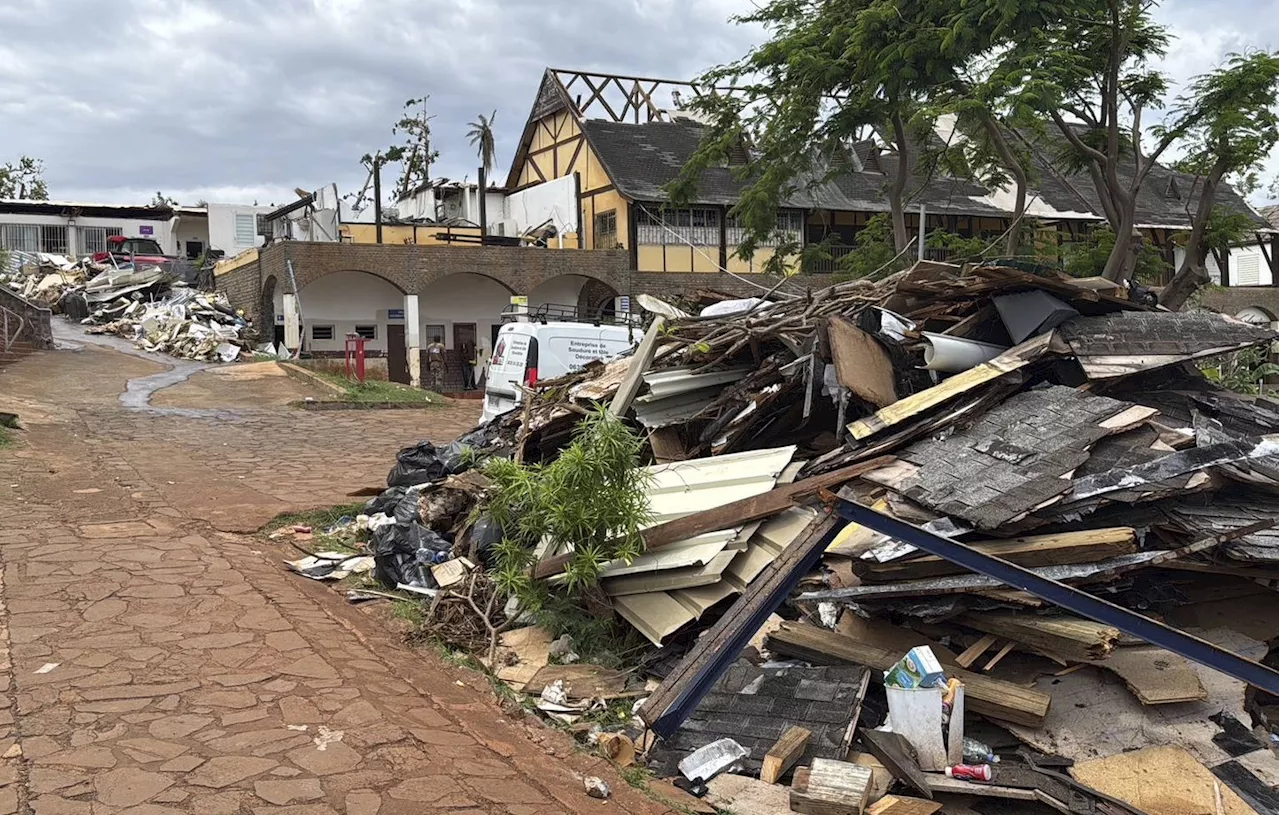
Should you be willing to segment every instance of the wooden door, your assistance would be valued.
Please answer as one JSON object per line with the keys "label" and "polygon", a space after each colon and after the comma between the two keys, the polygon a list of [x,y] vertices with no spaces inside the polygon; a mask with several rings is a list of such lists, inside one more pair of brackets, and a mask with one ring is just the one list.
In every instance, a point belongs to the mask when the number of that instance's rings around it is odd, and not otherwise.
{"label": "wooden door", "polygon": [[388,380],[403,384],[410,384],[410,380],[406,344],[405,326],[401,324],[388,324],[386,328],[388,373]]}
{"label": "wooden door", "polygon": [[474,348],[477,340],[477,326],[473,323],[453,323],[453,349],[460,351],[467,346]]}

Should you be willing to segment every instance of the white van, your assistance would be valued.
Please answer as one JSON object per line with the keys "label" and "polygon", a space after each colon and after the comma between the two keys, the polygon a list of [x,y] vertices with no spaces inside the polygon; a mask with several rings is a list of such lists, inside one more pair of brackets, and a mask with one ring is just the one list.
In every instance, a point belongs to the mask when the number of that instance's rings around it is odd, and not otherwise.
{"label": "white van", "polygon": [[481,418],[482,424],[516,407],[523,400],[518,385],[531,386],[541,380],[552,379],[581,368],[591,361],[608,359],[635,346],[644,337],[641,329],[626,325],[597,325],[587,322],[510,322],[500,328],[487,372],[484,407]]}

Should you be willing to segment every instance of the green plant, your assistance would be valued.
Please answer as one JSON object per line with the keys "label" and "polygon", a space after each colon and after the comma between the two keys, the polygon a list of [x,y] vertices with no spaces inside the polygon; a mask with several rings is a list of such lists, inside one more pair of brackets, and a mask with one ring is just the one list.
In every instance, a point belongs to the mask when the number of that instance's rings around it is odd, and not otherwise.
{"label": "green plant", "polygon": [[1280,367],[1268,360],[1269,346],[1257,346],[1224,356],[1214,361],[1202,364],[1200,368],[1202,374],[1211,380],[1234,392],[1244,394],[1259,394],[1263,380],[1277,376],[1280,372]]}
{"label": "green plant", "polygon": [[[853,250],[839,260],[838,279],[858,279],[887,268],[891,271],[906,265],[894,248],[892,224],[887,213],[873,215],[854,237]],[[831,258],[827,251],[829,245],[820,244],[805,248],[805,259]]]}
{"label": "green plant", "polygon": [[12,444],[13,439],[6,428],[0,425],[0,448],[4,448]]}
{"label": "green plant", "polygon": [[555,605],[545,583],[534,583],[529,573],[538,546],[544,545],[553,550],[572,548],[571,558],[564,573],[563,590],[572,593],[594,585],[604,564],[619,558],[629,561],[641,552],[640,530],[651,516],[645,491],[649,475],[639,466],[642,442],[638,435],[599,405],[577,426],[573,442],[550,464],[524,464],[505,459],[492,459],[483,470],[492,483],[486,510],[496,525],[504,531],[504,538],[495,548],[497,564],[493,577],[501,593],[517,596],[524,608],[535,611]]}
{"label": "green plant", "polygon": [[[1062,250],[1064,270],[1073,277],[1089,277],[1101,275],[1106,267],[1116,242],[1116,234],[1110,227],[1100,226],[1091,231],[1084,241],[1065,245]],[[1144,236],[1141,241],[1135,268],[1135,279],[1147,283],[1157,283],[1171,267],[1166,263],[1159,250]]]}

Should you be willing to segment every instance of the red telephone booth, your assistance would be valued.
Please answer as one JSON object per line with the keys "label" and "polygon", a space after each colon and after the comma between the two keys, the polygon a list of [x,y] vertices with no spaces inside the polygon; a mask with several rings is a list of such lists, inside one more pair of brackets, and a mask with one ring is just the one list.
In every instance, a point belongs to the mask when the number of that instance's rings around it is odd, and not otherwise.
{"label": "red telephone booth", "polygon": [[347,333],[345,341],[345,352],[346,374],[348,378],[354,378],[362,384],[365,380],[365,338],[355,333]]}

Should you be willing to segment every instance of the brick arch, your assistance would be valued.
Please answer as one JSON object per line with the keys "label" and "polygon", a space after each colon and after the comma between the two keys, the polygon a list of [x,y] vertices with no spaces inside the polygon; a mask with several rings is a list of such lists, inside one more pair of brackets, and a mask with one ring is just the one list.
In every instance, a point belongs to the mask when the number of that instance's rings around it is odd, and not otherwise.
{"label": "brick arch", "polygon": [[445,274],[437,276],[432,282],[425,284],[420,293],[427,294],[432,286],[454,277],[461,275],[469,275],[484,278],[497,284],[513,295],[524,293],[515,290],[505,281],[491,274],[486,274],[482,272],[469,271],[464,269],[452,270]]}
{"label": "brick arch", "polygon": [[612,306],[612,300],[621,294],[608,283],[596,278],[589,278],[583,286],[579,294],[577,306],[579,314],[592,315],[599,313],[607,306]]}

